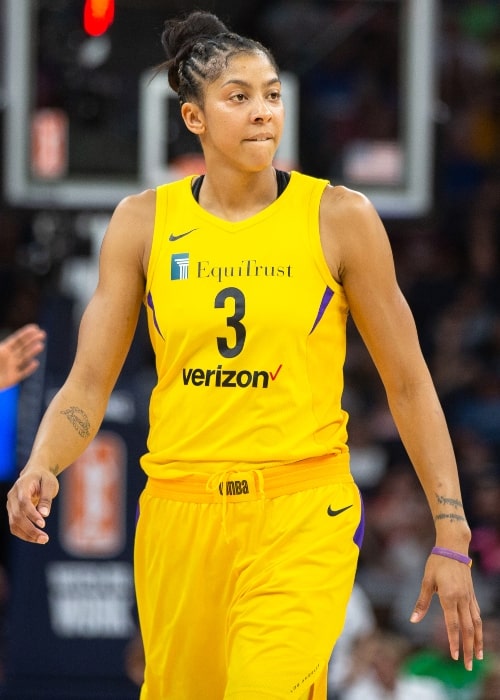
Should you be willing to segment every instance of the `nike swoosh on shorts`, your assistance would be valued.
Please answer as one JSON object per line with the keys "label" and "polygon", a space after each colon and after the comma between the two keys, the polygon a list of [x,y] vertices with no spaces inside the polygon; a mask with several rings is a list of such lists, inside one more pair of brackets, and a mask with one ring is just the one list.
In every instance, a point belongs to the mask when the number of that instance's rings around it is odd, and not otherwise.
{"label": "nike swoosh on shorts", "polygon": [[352,507],[353,504],[347,506],[337,510],[332,509],[331,506],[328,506],[327,513],[329,516],[334,517],[342,513]]}

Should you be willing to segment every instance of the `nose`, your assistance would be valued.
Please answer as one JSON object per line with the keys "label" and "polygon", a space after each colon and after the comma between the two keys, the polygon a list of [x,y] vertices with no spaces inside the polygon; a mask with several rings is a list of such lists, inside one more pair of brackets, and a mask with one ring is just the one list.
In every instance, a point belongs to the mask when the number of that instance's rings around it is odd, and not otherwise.
{"label": "nose", "polygon": [[268,122],[272,117],[272,112],[269,106],[265,100],[261,98],[257,98],[253,107],[252,116],[252,120],[258,122]]}

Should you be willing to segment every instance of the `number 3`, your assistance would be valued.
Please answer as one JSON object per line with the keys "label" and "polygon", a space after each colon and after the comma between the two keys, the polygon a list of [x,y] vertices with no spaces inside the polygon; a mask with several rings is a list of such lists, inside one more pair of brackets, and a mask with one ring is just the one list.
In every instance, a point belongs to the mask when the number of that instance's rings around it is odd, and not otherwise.
{"label": "number 3", "polygon": [[234,287],[229,287],[220,291],[215,298],[215,308],[225,308],[227,299],[234,299],[234,314],[227,317],[226,322],[228,327],[233,328],[235,333],[235,344],[230,346],[226,337],[217,337],[217,346],[220,354],[226,358],[232,358],[241,353],[246,337],[246,327],[240,322],[245,314],[245,298],[241,290]]}

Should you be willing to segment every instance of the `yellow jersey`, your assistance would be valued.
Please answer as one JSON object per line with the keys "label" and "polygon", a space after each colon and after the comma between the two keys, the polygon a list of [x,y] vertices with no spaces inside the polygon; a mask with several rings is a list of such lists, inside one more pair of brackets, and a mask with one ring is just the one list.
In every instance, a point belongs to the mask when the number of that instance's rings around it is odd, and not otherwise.
{"label": "yellow jersey", "polygon": [[236,222],[226,221],[204,210],[192,195],[192,176],[157,187],[155,225],[147,276],[145,302],[158,379],[150,400],[150,426],[146,453],[140,463],[148,476],[163,479],[238,469],[263,469],[312,458],[347,453],[347,413],[341,408],[348,308],[343,288],[330,273],[321,248],[319,228],[319,204],[327,182],[293,171],[287,188],[273,203],[252,217]]}

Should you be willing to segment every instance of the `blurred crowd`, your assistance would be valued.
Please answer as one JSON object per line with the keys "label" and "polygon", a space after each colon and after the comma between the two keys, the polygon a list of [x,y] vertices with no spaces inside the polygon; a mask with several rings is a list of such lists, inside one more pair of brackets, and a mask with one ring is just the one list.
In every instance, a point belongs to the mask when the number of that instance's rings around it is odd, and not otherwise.
{"label": "blurred crowd", "polygon": [[492,700],[500,697],[500,141],[500,5],[495,2],[443,2],[441,36],[438,50],[439,72],[435,204],[433,212],[422,221],[388,222],[400,283],[414,313],[423,348],[443,404],[456,449],[466,511],[472,530],[473,575],[485,625],[485,662],[475,664],[472,674],[450,659],[444,625],[437,603],[422,623],[412,626],[408,619],[419,590],[422,570],[433,542],[433,525],[422,493],[399,442],[379,380],[357,334],[353,329],[346,371],[353,470],[364,494],[367,524],[356,590],[346,626],[346,638],[333,655],[330,672],[330,700],[384,699],[399,700]]}
{"label": "blurred crowd", "polygon": [[[442,617],[436,604],[422,623],[412,626],[408,620],[418,594],[423,567],[433,543],[433,523],[389,413],[381,383],[355,329],[351,327],[346,373],[345,408],[349,411],[352,468],[364,497],[367,525],[356,587],[349,609],[345,631],[331,660],[329,700],[497,700],[500,696],[500,210],[500,5],[497,0],[442,0],[438,53],[439,97],[435,110],[436,147],[433,209],[419,220],[385,221],[393,247],[400,284],[415,316],[422,345],[440,396],[455,444],[466,510],[472,530],[473,574],[485,624],[485,662],[475,664],[472,674],[464,671],[461,662],[450,661]],[[33,254],[33,213],[6,209],[0,213],[0,331],[3,336],[29,322],[38,322],[46,299],[58,294],[58,276],[50,266],[26,269],[20,250]],[[309,63],[304,40],[293,40],[323,22],[328,2],[274,2],[265,16],[266,30],[261,38],[271,44],[278,29],[282,38],[277,58],[306,78],[316,70]],[[331,101],[323,79],[314,107],[314,115],[336,112],[335,124],[322,122],[315,134],[342,126],[331,138],[334,145],[357,129],[360,113],[374,117],[370,128],[377,136],[398,128],[394,121],[369,105],[377,96],[366,87],[370,81],[348,83],[347,75],[340,104],[338,86]],[[385,52],[366,45],[367,64],[379,79],[384,70]],[[303,153],[305,168],[324,177],[336,171],[336,164],[316,162]],[[55,258],[68,254],[72,247],[52,231]],[[140,678],[140,663],[129,676]],[[130,670],[138,658],[130,652]],[[359,102],[359,110],[345,107]],[[353,59],[349,49],[344,60]],[[352,91],[363,90],[363,97]]]}

